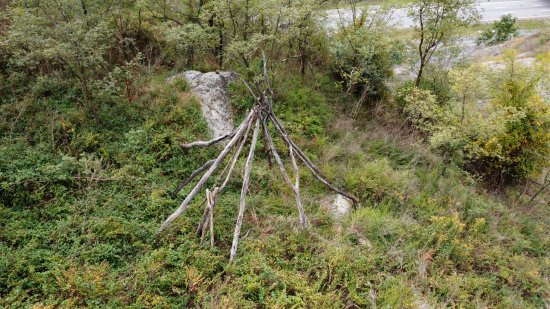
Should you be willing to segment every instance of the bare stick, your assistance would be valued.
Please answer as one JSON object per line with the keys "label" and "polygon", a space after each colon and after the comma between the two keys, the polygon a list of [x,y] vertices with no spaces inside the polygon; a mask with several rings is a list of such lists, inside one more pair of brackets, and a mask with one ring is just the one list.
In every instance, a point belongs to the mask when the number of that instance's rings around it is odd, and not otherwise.
{"label": "bare stick", "polygon": [[240,204],[232,245],[230,253],[230,263],[234,260],[238,245],[241,228],[245,210],[246,206],[246,197],[248,190],[249,186],[250,172],[254,156],[254,153],[258,137],[258,133],[259,129],[260,119],[258,118],[256,122],[251,144],[247,160],[245,166],[242,189],[241,191]]}
{"label": "bare stick", "polygon": [[189,177],[179,184],[177,188],[172,192],[172,197],[174,197],[188,184],[197,176],[212,165],[213,164],[215,160],[208,160],[204,165],[200,167],[192,173]]}
{"label": "bare stick", "polygon": [[294,154],[293,148],[289,146],[289,151],[293,168],[294,169],[295,177],[295,183],[294,187],[296,192],[297,197],[297,201],[300,201],[300,206],[299,204],[298,208],[300,212],[300,215],[304,228],[307,228],[307,219],[303,208],[301,202],[299,190],[300,179],[299,170]]}
{"label": "bare stick", "polygon": [[276,128],[282,136],[285,141],[295,150],[299,157],[303,160],[305,164],[314,169],[316,173],[324,177],[323,172],[314,165],[309,159],[303,152],[292,140],[284,127],[280,121],[272,111],[269,115]]}
{"label": "bare stick", "polygon": [[228,172],[224,181],[220,187],[219,192],[220,192],[225,189],[225,188],[229,182],[231,176],[233,172],[241,152],[243,148],[246,143],[246,140],[248,136],[251,126],[249,126],[246,131],[245,133],[242,141],[234,155],[231,162]]}
{"label": "bare stick", "polygon": [[269,152],[268,142],[266,138],[267,134],[268,134],[267,129],[267,117],[263,117],[263,114],[262,116],[262,135],[264,150],[263,150],[267,157],[269,168],[271,169],[273,164],[271,156]]}
{"label": "bare stick", "polygon": [[181,149],[184,150],[195,147],[207,147],[222,141],[235,135],[237,131],[236,130],[221,136],[208,141],[196,141],[191,143],[185,144],[180,144]]}
{"label": "bare stick", "polygon": [[[274,93],[270,84],[267,68],[267,63],[264,51],[262,50],[263,69],[264,76],[264,80],[268,89],[270,93],[271,99],[275,98],[274,97]],[[267,102],[270,106],[271,109],[271,100],[270,100]]]}
{"label": "bare stick", "polygon": [[[530,199],[527,205],[530,205],[536,198],[536,197],[550,186],[550,181],[548,181],[550,175],[550,171],[548,171],[542,183],[543,184],[539,184],[541,187]],[[530,209],[529,213],[531,213],[534,209],[536,205]]]}
{"label": "bare stick", "polygon": [[[233,155],[230,164],[225,167],[228,171],[225,179],[218,191],[219,194],[224,190],[228,183],[232,174],[241,152],[246,142],[251,126],[248,127],[237,149]],[[205,207],[202,217],[197,228],[196,234],[198,235],[203,229],[203,225],[208,223],[208,207]],[[215,207],[217,201],[218,193],[213,203]],[[224,174],[225,170],[221,173]]]}
{"label": "bare stick", "polygon": [[[200,221],[198,226],[196,230],[196,234],[198,237],[200,232],[201,232],[203,224],[206,222],[206,219],[208,215],[208,209],[207,204],[204,209],[203,214]],[[208,199],[204,198],[201,203],[199,207],[203,206],[207,201],[207,200]]]}
{"label": "bare stick", "polygon": [[241,80],[250,93],[254,98],[257,103],[258,101],[259,103],[260,99],[254,92],[248,83],[241,77]]}
{"label": "bare stick", "polygon": [[294,193],[299,214],[301,223],[303,228],[307,228],[307,220],[302,205],[298,189],[293,185],[281,159],[274,145],[271,137],[267,128],[264,128],[264,132],[266,133],[266,139],[268,142],[274,158],[277,163],[284,178],[288,185],[290,186]]}
{"label": "bare stick", "polygon": [[214,210],[214,201],[218,188],[217,186],[212,192],[208,192],[208,196],[210,207],[209,214],[210,212],[210,245],[212,249],[214,246],[214,236],[215,238],[214,231],[214,216],[213,218]]}
{"label": "bare stick", "polygon": [[157,232],[157,234],[164,230],[167,227],[186,209],[191,201],[200,190],[204,184],[208,179],[214,172],[236,143],[245,131],[250,125],[252,120],[257,116],[257,112],[254,108],[249,114],[245,120],[238,129],[236,133],[231,140],[226,146],[212,165],[208,170],[202,177],[197,184],[180,205],[173,214],[170,215],[161,226]]}
{"label": "bare stick", "polygon": [[[208,209],[208,213],[211,213],[210,209],[211,207],[211,200],[210,191],[208,188],[205,190],[206,200],[206,209]],[[204,225],[202,230],[200,243],[202,246],[206,232],[206,225]]]}
{"label": "bare stick", "polygon": [[207,205],[204,213],[206,216],[205,222],[201,223],[198,228],[201,232],[200,243],[203,244],[206,233],[206,230],[209,225],[210,229],[210,245],[212,249],[214,245],[214,236],[215,238],[214,229],[214,216],[213,218],[216,195],[218,191],[218,187],[216,187],[211,191],[206,189],[206,197]]}
{"label": "bare stick", "polygon": [[323,174],[309,159],[301,150],[288,136],[284,128],[275,115],[271,111],[270,117],[275,125],[275,127],[279,132],[288,145],[294,149],[300,158],[312,173],[312,175],[322,183],[328,188],[333,191],[342,195],[356,203],[358,202],[358,199],[354,196],[336,187],[329,182]]}
{"label": "bare stick", "polygon": [[201,245],[204,243],[204,239],[206,234],[206,229],[208,225],[209,215],[209,210],[208,199],[206,196],[205,200],[207,203],[207,204],[205,208],[205,212],[207,220],[202,226],[201,229],[200,239],[200,243]]}

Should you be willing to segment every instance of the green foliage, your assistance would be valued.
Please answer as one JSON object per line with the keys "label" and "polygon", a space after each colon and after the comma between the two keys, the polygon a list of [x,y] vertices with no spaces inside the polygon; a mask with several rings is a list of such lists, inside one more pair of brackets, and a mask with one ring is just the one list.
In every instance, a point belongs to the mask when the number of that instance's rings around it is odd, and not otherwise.
{"label": "green foliage", "polygon": [[330,111],[325,98],[321,93],[306,87],[296,87],[281,98],[282,102],[276,108],[284,118],[290,124],[289,129],[293,132],[299,133],[310,138],[321,138],[326,134],[324,125],[331,118]]}
{"label": "green foliage", "polygon": [[448,45],[458,34],[460,29],[480,20],[480,15],[473,0],[414,0],[409,7],[408,14],[416,24],[414,28],[418,41],[417,45],[419,66],[415,85],[418,87],[421,83],[424,70],[431,60],[434,54],[442,44]]}
{"label": "green foliage", "polygon": [[430,91],[414,87],[403,87],[398,94],[398,101],[402,107],[404,112],[408,119],[415,128],[424,133],[430,133],[434,131],[436,127],[440,125],[445,120],[445,110],[438,104],[435,96]]}
{"label": "green foliage", "polygon": [[181,61],[182,55],[186,55],[183,58],[184,63],[183,64],[188,67],[193,67],[195,61],[196,55],[207,53],[216,45],[216,36],[214,32],[204,28],[197,24],[184,24],[180,27],[165,27],[164,32],[167,47],[165,51],[169,56],[177,62]]}
{"label": "green foliage", "polygon": [[548,142],[550,134],[550,111],[547,105],[537,92],[537,86],[541,79],[542,71],[530,71],[515,62],[515,53],[509,53],[505,56],[506,66],[505,72],[495,71],[489,78],[488,83],[491,91],[490,108],[481,110],[468,106],[469,96],[474,95],[482,82],[479,76],[475,76],[479,70],[474,67],[452,72],[453,88],[457,96],[459,104],[438,105],[433,95],[429,91],[413,88],[404,88],[398,95],[398,102],[403,103],[403,111],[414,126],[428,136],[432,146],[465,165],[466,168],[485,177],[486,179],[500,183],[507,183],[523,178],[536,176],[547,167],[550,150]]}
{"label": "green foliage", "polygon": [[507,67],[504,74],[498,73],[493,79],[492,84],[493,97],[491,101],[496,110],[486,121],[494,128],[487,135],[476,138],[468,151],[476,165],[483,166],[482,171],[491,175],[499,173],[505,178],[519,178],[537,175],[547,167],[550,148],[548,141],[550,137],[550,108],[539,95],[536,87],[540,80],[538,73],[532,74],[529,70],[518,65],[515,61],[515,53],[506,55]]}
{"label": "green foliage", "polygon": [[390,166],[390,162],[386,159],[381,159],[366,163],[360,168],[354,169],[348,176],[346,180],[346,187],[354,188],[354,194],[363,201],[371,199],[377,201],[384,199],[394,198],[398,201],[404,201],[406,197],[407,185],[409,176],[407,172],[396,170]]}
{"label": "green foliage", "polygon": [[467,115],[471,115],[476,110],[475,105],[479,99],[481,99],[483,95],[482,89],[484,88],[485,84],[482,77],[484,69],[484,67],[480,65],[471,65],[465,68],[453,68],[449,73],[451,88],[457,100],[457,104],[456,108],[458,113],[460,116],[460,121],[463,122]]}
{"label": "green foliage", "polygon": [[62,95],[73,100],[80,100],[96,117],[101,104],[113,102],[111,96],[125,95],[129,98],[132,88],[130,76],[139,62],[140,54],[133,51],[126,43],[132,41],[128,33],[121,33],[108,22],[128,11],[124,3],[118,3],[113,6],[101,2],[77,3],[66,1],[56,3],[45,1],[26,4],[15,2],[10,5],[8,12],[10,26],[4,35],[0,37],[2,52],[9,56],[5,60],[4,73],[12,87],[6,95],[22,96],[33,90],[33,85],[39,85],[45,81],[52,84],[41,94],[48,96],[55,90],[60,91],[55,95]]}
{"label": "green foliage", "polygon": [[375,100],[381,100],[387,93],[386,80],[393,75],[393,65],[397,64],[401,58],[402,48],[400,42],[387,37],[387,27],[384,20],[383,13],[378,12],[370,16],[365,15],[357,16],[357,21],[348,25],[340,25],[331,44],[331,57],[334,61],[332,68],[333,74],[343,81],[347,93],[351,93],[361,96],[360,101],[365,102]]}
{"label": "green foliage", "polygon": [[[109,307],[155,308],[294,307],[332,308],[351,307],[544,307],[548,299],[549,207],[523,209],[503,197],[495,198],[481,191],[473,178],[437,156],[409,136],[374,119],[339,119],[337,103],[344,98],[323,63],[349,70],[348,63],[367,70],[365,82],[383,81],[395,55],[381,33],[355,29],[342,34],[342,67],[327,51],[327,38],[320,25],[318,1],[125,1],[113,3],[89,1],[11,1],[0,19],[0,307]],[[234,264],[226,264],[241,186],[239,180],[231,181],[217,205],[214,249],[195,238],[195,226],[203,212],[197,199],[164,235],[155,236],[155,231],[189,189],[173,199],[170,192],[178,182],[216,154],[220,149],[198,149],[182,154],[178,144],[210,137],[198,103],[187,91],[189,87],[182,78],[166,85],[168,69],[183,67],[243,69],[247,74],[262,69],[256,55],[261,46],[268,54],[276,101],[274,108],[291,135],[332,180],[361,198],[361,203],[345,217],[336,220],[319,204],[328,198],[326,189],[303,170],[300,188],[311,229],[300,229],[291,193],[274,169],[270,169],[261,150],[254,166],[239,254]],[[541,76],[532,76],[514,64],[514,70],[491,78],[491,106],[480,120],[473,103],[478,97],[468,92],[465,105],[459,96],[472,87],[469,70],[449,74],[456,102],[442,102],[442,96],[424,89],[401,90],[397,98],[410,120],[439,149],[458,154],[470,164],[475,158],[494,171],[507,163],[518,173],[541,168],[548,138],[547,107],[534,90]],[[253,104],[242,84],[230,85],[237,118]],[[249,61],[247,69],[235,64]],[[466,106],[462,122],[460,106]],[[245,160],[236,163],[241,171]],[[486,142],[494,139],[499,147]]]}
{"label": "green foliage", "polygon": [[[313,230],[301,231],[291,196],[279,177],[261,159],[252,174],[250,208],[243,228],[249,236],[242,238],[238,259],[233,265],[226,264],[240,188],[238,181],[229,185],[216,213],[216,248],[201,245],[194,235],[195,224],[202,214],[198,204],[193,204],[163,237],[153,237],[158,225],[178,202],[168,194],[175,184],[213,155],[215,150],[200,150],[181,155],[178,143],[207,137],[207,129],[196,101],[166,85],[163,77],[148,82],[150,90],[136,102],[138,109],[125,102],[106,111],[117,125],[97,127],[93,120],[82,117],[77,107],[68,106],[56,111],[65,121],[54,131],[55,151],[51,148],[49,111],[22,114],[18,121],[33,124],[32,128],[45,134],[29,134],[24,126],[12,125],[11,118],[2,120],[2,146],[0,150],[0,280],[1,306],[118,307],[286,307],[310,305],[321,308],[349,306],[392,306],[413,308],[420,304],[466,307],[474,303],[489,306],[512,304],[536,307],[542,305],[548,287],[544,262],[549,240],[545,232],[548,216],[532,217],[509,208],[476,190],[475,181],[438,161],[433,162],[408,143],[403,144],[396,135],[372,135],[362,140],[357,137],[343,143],[341,153],[326,169],[334,179],[345,179],[344,185],[361,198],[362,204],[346,218],[334,221],[318,203],[327,193],[303,173],[302,195]],[[316,140],[328,139],[327,123],[335,118],[325,96],[330,96],[287,78],[288,82],[275,89],[280,99],[277,109],[293,136],[320,158],[330,149]],[[307,126],[294,120],[317,119],[319,129],[308,133]],[[3,104],[3,111],[18,112]],[[443,169],[447,170],[444,177],[437,177]],[[343,129],[338,134],[354,134]]]}
{"label": "green foliage", "polygon": [[189,86],[187,81],[183,78],[181,77],[177,77],[179,78],[174,79],[172,83],[172,85],[178,89],[179,91],[184,92],[189,90]]}
{"label": "green foliage", "polygon": [[518,18],[512,16],[512,14],[508,14],[501,16],[500,20],[493,22],[492,27],[484,31],[476,41],[477,45],[485,44],[490,45],[500,44],[513,38],[519,36],[519,27],[516,23]]}
{"label": "green foliage", "polygon": [[297,54],[296,60],[303,76],[309,63],[315,63],[322,59],[326,47],[325,32],[320,24],[321,18],[320,3],[315,0],[309,0],[292,2],[279,0],[255,0],[223,1],[217,0],[172,2],[161,0],[146,0],[139,4],[151,17],[161,22],[161,31],[163,39],[167,44],[166,53],[177,63],[189,67],[200,65],[218,68],[240,65],[249,71],[261,48],[265,51],[271,61],[287,59]]}

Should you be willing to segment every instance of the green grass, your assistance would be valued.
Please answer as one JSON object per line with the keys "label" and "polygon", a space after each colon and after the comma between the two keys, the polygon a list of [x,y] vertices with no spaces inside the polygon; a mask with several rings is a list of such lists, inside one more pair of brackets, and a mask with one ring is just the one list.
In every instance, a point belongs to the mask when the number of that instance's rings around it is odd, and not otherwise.
{"label": "green grass", "polygon": [[[230,266],[227,261],[241,185],[237,178],[222,196],[216,212],[216,245],[214,249],[196,239],[194,231],[201,212],[197,201],[164,234],[155,237],[155,231],[186,194],[173,198],[169,194],[177,183],[217,151],[205,149],[182,154],[177,144],[209,136],[197,102],[181,91],[164,85],[160,76],[142,82],[146,92],[134,103],[123,100],[101,107],[99,120],[92,118],[72,103],[37,98],[34,102],[0,106],[3,115],[0,148],[0,306],[17,308],[26,306],[167,308],[200,307],[287,307],[339,308],[349,306],[414,308],[426,303],[436,307],[546,307],[548,300],[550,210],[544,204],[526,208],[521,197],[518,202],[486,193],[475,179],[431,153],[415,136],[400,130],[395,115],[377,120],[370,115],[353,120],[341,114],[346,104],[325,76],[319,82],[303,81],[292,72],[278,73],[276,109],[295,139],[332,180],[361,197],[361,204],[347,217],[336,221],[319,204],[329,193],[303,169],[301,187],[305,206],[312,228],[302,231],[291,193],[279,175],[268,167],[263,152],[259,152],[252,174],[249,202],[237,261]],[[231,87],[236,110],[244,110],[250,102],[239,85]],[[25,107],[16,123],[10,115],[16,115]]]}

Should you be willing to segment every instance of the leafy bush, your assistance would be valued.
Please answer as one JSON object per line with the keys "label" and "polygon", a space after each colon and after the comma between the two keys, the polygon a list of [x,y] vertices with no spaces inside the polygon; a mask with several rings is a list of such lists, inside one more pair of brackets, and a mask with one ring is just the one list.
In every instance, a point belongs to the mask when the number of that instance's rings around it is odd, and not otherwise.
{"label": "leafy bush", "polygon": [[504,73],[499,72],[493,77],[492,86],[493,96],[491,100],[494,111],[483,120],[491,129],[484,134],[476,136],[466,148],[466,155],[475,170],[490,176],[498,176],[503,181],[532,176],[536,175],[548,166],[548,159],[550,155],[550,109],[537,92],[537,86],[541,77],[537,71],[533,74],[530,70],[519,65],[515,61],[515,53],[511,53],[506,56],[507,67]]}
{"label": "leafy bush", "polygon": [[[465,111],[467,103],[465,93],[477,87],[462,82],[466,77],[454,78],[454,89],[458,91],[462,100],[458,110],[451,104],[443,106],[437,104],[434,96],[428,91],[415,88],[403,88],[398,94],[398,100],[403,106],[404,113],[413,125],[428,136],[432,146],[465,164],[466,168],[489,179],[501,182],[508,182],[526,177],[536,176],[548,166],[550,126],[550,109],[538,93],[537,86],[543,74],[536,70],[532,72],[515,62],[515,53],[508,53],[505,58],[507,65],[504,72],[495,71],[490,78],[491,104],[488,109],[474,113]],[[468,83],[475,79],[471,76]]]}
{"label": "leafy bush", "polygon": [[492,27],[484,31],[476,41],[478,45],[484,44],[491,45],[499,44],[509,40],[515,37],[519,36],[519,27],[516,23],[518,18],[512,16],[512,14],[507,14],[502,16],[501,16],[500,20],[493,22]]}
{"label": "leafy bush", "polygon": [[390,38],[386,35],[384,26],[377,22],[377,16],[369,16],[373,20],[370,24],[366,16],[360,16],[357,23],[343,26],[337,31],[331,45],[332,67],[333,74],[343,81],[346,92],[358,95],[363,102],[379,100],[385,96],[388,90],[386,84],[387,79],[393,75],[393,65],[400,61],[402,45],[397,41]]}
{"label": "leafy bush", "polygon": [[366,163],[360,168],[356,169],[347,176],[346,183],[347,187],[354,188],[354,194],[362,200],[367,200],[371,199],[378,202],[384,198],[393,198],[399,201],[404,201],[406,197],[406,184],[409,177],[408,172],[393,169],[387,159],[382,159]]}
{"label": "leafy bush", "polygon": [[324,135],[326,122],[331,118],[330,109],[324,97],[318,92],[310,88],[304,87],[297,87],[291,90],[284,98],[285,99],[277,109],[281,108],[285,108],[284,115],[285,120],[292,131],[308,137],[314,137],[318,138]]}
{"label": "leafy bush", "polygon": [[445,110],[437,103],[436,96],[431,93],[431,91],[413,87],[406,87],[399,90],[398,95],[398,102],[402,107],[407,118],[415,128],[424,133],[429,134],[433,133],[436,129],[437,126],[441,125],[445,117]]}
{"label": "leafy bush", "polygon": [[124,27],[128,27],[128,32],[122,33],[110,24],[110,20],[120,14],[127,13],[127,7],[120,4],[111,5],[98,2],[85,4],[65,2],[56,5],[48,2],[35,2],[31,4],[22,4],[13,2],[7,11],[9,19],[9,26],[0,38],[0,52],[7,54],[1,69],[11,87],[4,89],[6,97],[16,99],[30,95],[37,97],[63,97],[74,104],[84,105],[94,118],[98,118],[103,104],[113,104],[121,95],[133,100],[135,94],[133,73],[140,68],[141,56],[138,48],[129,43],[134,42],[129,33],[132,27],[129,16]]}

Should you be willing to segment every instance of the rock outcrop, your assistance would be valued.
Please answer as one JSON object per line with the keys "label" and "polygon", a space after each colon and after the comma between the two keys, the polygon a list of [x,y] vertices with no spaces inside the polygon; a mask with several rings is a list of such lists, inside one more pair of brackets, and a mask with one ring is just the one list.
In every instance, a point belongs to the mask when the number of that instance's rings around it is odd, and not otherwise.
{"label": "rock outcrop", "polygon": [[350,212],[352,208],[352,204],[347,198],[342,195],[338,194],[333,194],[324,199],[321,203],[321,206],[329,211],[332,216],[337,219],[341,218],[345,216]]}
{"label": "rock outcrop", "polygon": [[203,73],[196,71],[185,71],[169,78],[168,83],[172,82],[176,78],[184,78],[188,83],[193,94],[199,98],[202,112],[205,117],[213,138],[221,136],[232,131],[234,127],[233,118],[230,105],[227,87],[229,82],[237,79],[237,74],[232,72],[213,72]]}

